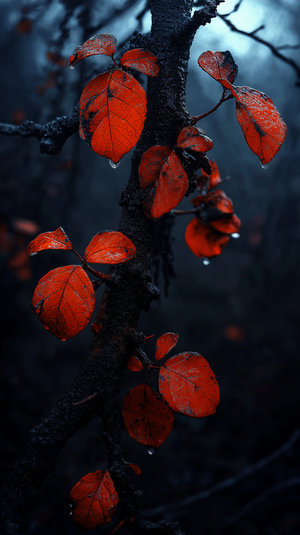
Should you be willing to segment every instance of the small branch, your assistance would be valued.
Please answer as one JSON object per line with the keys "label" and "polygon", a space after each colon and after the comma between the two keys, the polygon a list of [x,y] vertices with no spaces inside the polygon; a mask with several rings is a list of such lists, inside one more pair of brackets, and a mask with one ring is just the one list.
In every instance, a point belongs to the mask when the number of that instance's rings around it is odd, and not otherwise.
{"label": "small branch", "polygon": [[225,89],[224,88],[222,96],[220,100],[212,109],[207,112],[203,114],[198,116],[194,116],[191,118],[193,123],[194,124],[195,124],[199,121],[217,110],[222,103],[231,99],[235,97],[231,94],[226,97],[226,94],[227,90]]}
{"label": "small branch", "polygon": [[75,254],[80,260],[83,265],[84,261],[84,260],[75,249],[72,249],[72,250]]}
{"label": "small branch", "polygon": [[102,273],[97,271],[92,268],[84,261],[81,263],[83,264],[83,268],[87,270],[98,278],[102,281],[105,282],[109,282],[112,280],[112,276],[111,275]]}
{"label": "small branch", "polygon": [[4,123],[0,123],[0,133],[7,135],[19,135],[23,138],[32,137],[36,137],[40,143],[40,152],[44,154],[55,155],[60,153],[65,142],[71,135],[78,131],[79,127],[79,105],[77,105],[68,116],[59,117],[43,125],[30,121],[26,121],[17,126]]}
{"label": "small branch", "polygon": [[246,36],[250,37],[256,41],[266,46],[271,50],[273,54],[284,62],[288,64],[296,71],[297,77],[296,85],[300,87],[300,66],[296,64],[296,62],[290,58],[285,57],[284,55],[279,52],[279,48],[283,47],[276,47],[267,41],[254,34],[262,28],[260,27],[252,32],[248,32],[238,29],[231,21],[227,20],[227,15],[222,15],[218,13],[218,15],[232,31],[239,33]]}
{"label": "small branch", "polygon": [[235,516],[227,519],[228,521],[234,523],[246,514],[256,505],[263,502],[267,499],[274,494],[283,490],[290,487],[296,486],[300,486],[300,477],[296,478],[292,478],[282,482],[278,483],[273,487],[262,493],[243,507],[241,511]]}
{"label": "small branch", "polygon": [[209,498],[215,492],[231,487],[235,485],[247,477],[262,469],[282,455],[291,449],[300,438],[300,427],[294,431],[288,442],[270,455],[251,465],[246,468],[234,477],[231,477],[218,483],[209,489],[202,491],[183,500],[172,504],[168,504],[144,511],[143,513],[151,516],[178,509],[196,502],[200,500]]}
{"label": "small branch", "polygon": [[185,210],[172,210],[172,213],[175,215],[181,215],[194,214],[200,211],[199,210],[198,208],[193,208],[195,209]]}
{"label": "small branch", "polygon": [[223,15],[224,17],[228,17],[229,16],[235,12],[239,9],[243,1],[244,0],[239,0],[235,5],[232,11],[228,13]]}
{"label": "small branch", "polygon": [[211,0],[200,10],[196,10],[193,16],[186,26],[183,33],[179,36],[181,39],[186,38],[193,37],[196,32],[200,26],[204,26],[210,23],[213,18],[217,17],[217,9],[218,5],[224,2],[226,0]]}
{"label": "small branch", "polygon": [[94,398],[98,395],[98,392],[95,392],[95,393],[78,402],[74,403],[73,402],[73,406],[77,406],[82,404]]}

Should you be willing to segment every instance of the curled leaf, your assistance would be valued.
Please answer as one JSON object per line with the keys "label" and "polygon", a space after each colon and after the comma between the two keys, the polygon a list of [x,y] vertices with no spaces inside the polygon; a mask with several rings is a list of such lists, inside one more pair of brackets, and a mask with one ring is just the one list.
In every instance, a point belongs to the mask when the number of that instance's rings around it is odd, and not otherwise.
{"label": "curled leaf", "polygon": [[159,390],[162,395],[163,399],[169,406],[173,410],[191,417],[197,418],[210,415],[214,413],[219,403],[220,398],[219,387],[214,374],[211,369],[208,363],[199,353],[187,352],[176,355],[171,358],[160,368],[159,381]]}
{"label": "curled leaf", "polygon": [[116,163],[135,146],[142,132],[146,116],[146,93],[140,84],[129,74],[119,69],[115,69],[95,77],[86,86],[83,91],[80,102],[80,114],[81,136],[87,140],[96,153],[106,157]]}
{"label": "curled leaf", "polygon": [[239,233],[240,231],[241,226],[241,222],[239,218],[234,214],[232,214],[215,220],[209,221],[209,224],[214,228],[219,231],[224,233],[227,234]]}
{"label": "curled leaf", "polygon": [[178,341],[179,337],[179,335],[174,333],[168,332],[163,335],[157,339],[155,350],[155,357],[156,361],[160,360],[166,356],[176,345]]}
{"label": "curled leaf", "polygon": [[125,396],[123,401],[122,412],[124,424],[130,436],[140,443],[157,448],[162,444],[172,430],[174,418],[172,412],[162,400],[159,394],[146,383],[142,383],[128,392]]}
{"label": "curled leaf", "polygon": [[85,255],[84,259],[92,263],[111,264],[115,264],[127,262],[127,261],[136,256],[136,249],[132,241],[120,232],[114,231],[103,231],[96,234],[87,247],[85,251]]}
{"label": "curled leaf", "polygon": [[29,256],[35,255],[38,251],[49,249],[57,249],[72,250],[73,248],[72,244],[69,239],[62,227],[60,227],[54,231],[42,233],[29,243],[27,250]]}
{"label": "curled leaf", "polygon": [[81,266],[75,265],[70,265],[64,267],[56,268],[45,275],[39,282],[34,293],[31,306],[32,311],[37,315],[44,327],[60,339],[64,341],[73,337],[86,327],[90,320],[94,310],[95,304],[95,295],[93,286],[88,276]]}
{"label": "curled leaf", "polygon": [[228,82],[233,85],[238,73],[238,67],[235,63],[233,57],[229,51],[222,52],[216,51],[206,51],[199,56],[198,61],[199,66],[207,73],[226,87],[229,85],[225,83]]}
{"label": "curled leaf", "polygon": [[193,150],[199,152],[205,152],[211,150],[213,147],[213,143],[211,139],[202,133],[200,131],[197,127],[189,126],[182,129],[178,137],[177,142],[177,147]]}
{"label": "curled leaf", "polygon": [[142,49],[134,49],[124,53],[120,60],[120,65],[133,68],[140,72],[152,77],[158,76],[160,70],[157,64],[157,57],[149,51]]}
{"label": "curled leaf", "polygon": [[162,146],[152,146],[143,154],[139,168],[139,173],[141,188],[144,189],[149,186],[153,186],[158,179],[162,168],[172,151],[172,149],[168,147]]}
{"label": "curled leaf", "polygon": [[196,256],[202,258],[211,258],[220,254],[228,242],[230,238],[228,235],[222,234],[200,219],[196,217],[190,221],[186,229],[185,238],[187,245]]}
{"label": "curled leaf", "polygon": [[139,466],[135,464],[129,463],[128,466],[139,476],[143,475],[142,474],[142,472]]}
{"label": "curled leaf", "polygon": [[126,367],[128,369],[132,371],[136,371],[137,372],[143,370],[143,367],[141,361],[137,358],[139,357],[132,355],[134,356],[129,357]]}
{"label": "curled leaf", "polygon": [[69,65],[74,66],[80,61],[86,57],[94,55],[105,55],[112,56],[116,49],[117,39],[111,34],[99,34],[94,36],[88,40],[82,45],[75,48],[74,53],[70,56],[69,61]]}
{"label": "curled leaf", "polygon": [[218,210],[224,213],[233,213],[234,209],[233,204],[230,198],[228,198],[224,191],[220,190],[211,191],[205,195],[200,195],[192,199],[191,203],[195,206],[205,205],[206,207],[209,206]]}
{"label": "curled leaf", "polygon": [[83,477],[72,489],[70,494],[70,498],[75,504],[73,511],[73,519],[83,528],[89,530],[104,526],[110,522],[116,510],[119,500],[114,484],[109,473],[101,470],[90,473]]}

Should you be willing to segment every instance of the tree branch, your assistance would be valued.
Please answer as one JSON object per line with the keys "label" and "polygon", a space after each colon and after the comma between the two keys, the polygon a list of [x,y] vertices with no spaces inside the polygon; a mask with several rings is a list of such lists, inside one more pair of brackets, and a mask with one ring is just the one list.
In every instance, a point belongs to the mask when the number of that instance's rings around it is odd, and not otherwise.
{"label": "tree branch", "polygon": [[179,37],[190,36],[193,38],[196,32],[200,26],[204,26],[210,23],[213,18],[217,17],[217,7],[226,0],[210,0],[201,10],[197,10],[187,25],[183,33],[184,34]]}
{"label": "tree branch", "polygon": [[300,67],[295,61],[290,58],[285,57],[284,55],[279,52],[279,49],[284,47],[276,47],[269,42],[257,36],[256,33],[260,30],[265,26],[261,26],[255,30],[251,32],[247,32],[239,29],[230,21],[227,18],[230,13],[226,15],[222,15],[218,13],[218,15],[232,31],[236,32],[251,38],[260,43],[268,47],[272,51],[273,55],[277,57],[281,60],[289,65],[293,68],[297,75],[296,86],[300,87]]}
{"label": "tree branch", "polygon": [[300,426],[293,433],[289,440],[277,450],[268,456],[253,464],[247,467],[234,477],[231,477],[217,484],[210,488],[188,497],[183,500],[171,504],[167,504],[151,509],[142,511],[149,516],[152,516],[166,512],[172,511],[191,504],[203,499],[206,499],[216,492],[233,486],[249,476],[264,468],[269,464],[291,449],[300,438]]}
{"label": "tree branch", "polygon": [[22,138],[35,137],[41,142],[39,144],[41,153],[51,155],[55,155],[60,153],[65,142],[71,135],[78,131],[79,127],[79,103],[71,112],[69,115],[60,117],[43,125],[30,121],[26,121],[17,126],[4,123],[0,123],[0,133],[6,135],[14,136],[19,134]]}

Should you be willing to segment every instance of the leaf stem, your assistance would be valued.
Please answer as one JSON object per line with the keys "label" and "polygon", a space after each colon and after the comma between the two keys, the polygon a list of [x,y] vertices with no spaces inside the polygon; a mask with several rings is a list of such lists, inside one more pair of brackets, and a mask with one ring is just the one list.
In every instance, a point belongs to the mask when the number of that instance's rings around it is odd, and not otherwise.
{"label": "leaf stem", "polygon": [[106,282],[110,282],[112,277],[111,275],[102,273],[97,271],[92,268],[84,261],[82,261],[82,267],[87,270],[101,280],[101,281]]}
{"label": "leaf stem", "polygon": [[220,105],[224,102],[233,98],[234,98],[232,94],[231,94],[226,97],[227,89],[225,88],[224,87],[222,96],[220,100],[212,109],[205,113],[201,115],[197,116],[193,116],[192,119],[193,124],[195,124],[199,121],[212,113],[217,110]]}
{"label": "leaf stem", "polygon": [[80,260],[83,265],[84,261],[84,260],[75,249],[72,249],[72,250]]}

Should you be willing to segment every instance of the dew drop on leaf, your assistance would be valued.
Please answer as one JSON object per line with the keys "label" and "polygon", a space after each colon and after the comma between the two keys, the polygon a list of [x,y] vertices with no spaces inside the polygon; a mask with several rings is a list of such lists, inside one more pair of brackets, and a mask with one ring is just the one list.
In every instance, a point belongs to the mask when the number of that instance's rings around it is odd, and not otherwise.
{"label": "dew drop on leaf", "polygon": [[262,169],[267,169],[269,167],[269,163],[265,164],[260,163]]}
{"label": "dew drop on leaf", "polygon": [[69,68],[72,70],[76,69],[75,68],[75,65],[69,64]]}
{"label": "dew drop on leaf", "polygon": [[109,158],[108,161],[110,165],[113,169],[116,169],[119,165],[121,161],[120,159],[117,163],[115,163],[111,160]]}
{"label": "dew drop on leaf", "polygon": [[210,260],[207,258],[203,258],[202,262],[204,266],[205,265],[206,266],[210,264]]}
{"label": "dew drop on leaf", "polygon": [[231,236],[232,238],[236,239],[240,238],[240,234],[238,233],[232,233]]}
{"label": "dew drop on leaf", "polygon": [[148,454],[152,456],[156,453],[157,449],[153,447],[150,447],[148,450]]}

